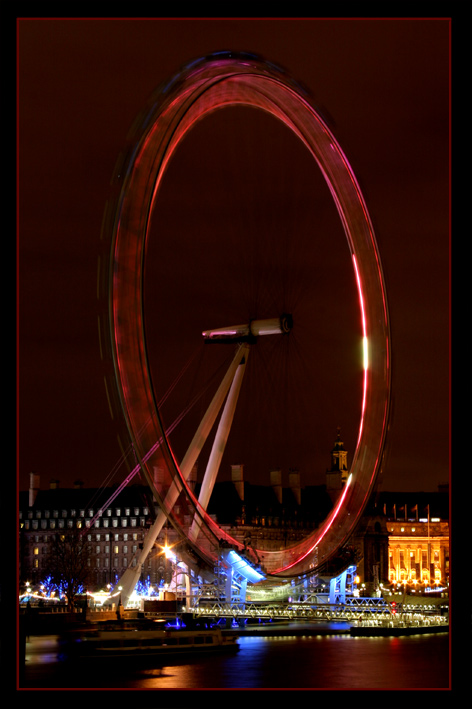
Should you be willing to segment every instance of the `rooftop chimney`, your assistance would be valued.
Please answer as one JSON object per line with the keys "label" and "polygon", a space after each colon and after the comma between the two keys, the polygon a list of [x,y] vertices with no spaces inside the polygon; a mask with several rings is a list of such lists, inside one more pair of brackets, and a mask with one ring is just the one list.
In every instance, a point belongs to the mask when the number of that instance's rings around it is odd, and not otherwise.
{"label": "rooftop chimney", "polygon": [[59,487],[59,480],[55,479],[51,479],[50,482],[50,489],[58,489]]}
{"label": "rooftop chimney", "polygon": [[270,480],[272,488],[278,500],[279,504],[282,504],[282,470],[272,470],[270,473]]}
{"label": "rooftop chimney", "polygon": [[302,504],[301,503],[301,496],[300,479],[300,475],[299,471],[295,470],[289,470],[289,484],[298,505]]}
{"label": "rooftop chimney", "polygon": [[244,501],[244,491],[243,468],[244,467],[241,463],[237,465],[231,465],[231,475],[232,481],[241,500]]}
{"label": "rooftop chimney", "polygon": [[34,504],[37,494],[39,490],[40,480],[40,476],[33,472],[30,473],[29,494],[29,505],[31,508]]}

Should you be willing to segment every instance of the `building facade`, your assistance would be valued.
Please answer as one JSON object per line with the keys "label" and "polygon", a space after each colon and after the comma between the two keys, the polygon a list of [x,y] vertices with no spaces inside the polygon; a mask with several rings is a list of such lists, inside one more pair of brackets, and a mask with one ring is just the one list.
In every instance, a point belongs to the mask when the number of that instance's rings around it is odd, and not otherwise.
{"label": "building facade", "polygon": [[[70,489],[61,488],[57,481],[51,481],[48,490],[40,489],[39,477],[31,473],[29,490],[20,494],[19,524],[20,528],[20,580],[38,584],[48,573],[48,552],[53,536],[65,530],[82,530],[90,547],[90,585],[96,590],[116,584],[128,568],[136,565],[146,535],[156,516],[157,508],[148,486],[143,484],[129,485],[118,493],[114,488],[86,489],[78,482]],[[449,494],[446,489],[433,493],[378,493],[374,494],[345,550],[350,563],[356,563],[360,583],[365,585],[368,595],[376,594],[382,585],[403,584],[417,589],[447,585],[449,580]],[[232,466],[232,480],[216,484],[207,510],[229,534],[246,547],[268,551],[291,545],[313,531],[326,517],[341,492],[348,475],[347,456],[338,429],[338,436],[331,454],[331,467],[327,470],[326,485],[301,487],[298,471],[289,471],[289,486],[283,486],[281,471],[272,471],[269,485],[254,485],[244,480],[243,466]],[[167,539],[175,542],[176,532],[169,526],[165,526],[142,567],[141,580],[156,585],[171,580],[171,567],[163,552]],[[193,483],[198,497],[199,483]]]}
{"label": "building facade", "polygon": [[[114,585],[130,564],[135,566],[140,547],[155,515],[152,498],[144,485],[132,485],[127,487],[117,496],[112,505],[105,507],[114,489],[84,489],[79,482],[71,489],[61,488],[57,481],[51,481],[49,489],[40,490],[38,477],[32,474],[28,493],[20,493],[19,525],[20,529],[19,552],[20,578],[23,582],[38,583],[48,574],[48,556],[53,536],[73,529],[83,531],[90,548],[90,585],[96,588],[104,588],[109,584]],[[142,571],[157,581],[159,570],[159,558],[150,555]]]}

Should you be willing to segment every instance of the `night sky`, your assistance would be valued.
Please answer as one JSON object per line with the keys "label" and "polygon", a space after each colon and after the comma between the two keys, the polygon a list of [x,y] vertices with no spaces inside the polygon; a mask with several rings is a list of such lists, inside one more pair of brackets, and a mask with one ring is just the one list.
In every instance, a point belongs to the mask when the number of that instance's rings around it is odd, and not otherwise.
{"label": "night sky", "polygon": [[[191,59],[224,49],[253,52],[283,67],[310,92],[346,154],[361,185],[375,230],[387,284],[393,343],[393,412],[381,489],[397,491],[434,490],[449,479],[449,26],[448,20],[72,20],[20,20],[19,25],[18,95],[19,99],[19,305],[18,473],[21,490],[27,487],[30,470],[40,474],[43,488],[53,477],[67,487],[80,478],[87,487],[122,481],[126,470],[117,467],[121,454],[105,391],[98,336],[97,265],[102,220],[113,171],[131,125],[155,88]],[[292,333],[297,355],[289,386],[276,386],[276,411],[283,411],[264,446],[275,455],[266,464],[297,467],[303,484],[323,483],[338,425],[351,460],[355,447],[359,411],[358,307],[348,249],[328,192],[316,168],[289,131],[264,115],[233,111],[226,116],[215,114],[195,128],[178,149],[160,193],[150,241],[146,298],[149,305],[149,341],[157,388],[162,394],[200,343],[200,329],[239,323],[254,313],[273,261],[284,259],[283,304],[291,308],[301,294],[308,296],[312,330],[305,344],[303,326]],[[272,407],[267,392],[255,390],[272,355],[269,342],[251,353],[240,414],[261,442],[265,418],[253,412]],[[251,454],[256,446],[243,438],[247,451],[235,436],[223,477],[228,475],[229,463],[244,462],[247,479],[268,483],[268,472]],[[260,279],[244,279],[255,242]],[[293,318],[303,324],[306,313],[300,306]],[[171,421],[181,405],[177,400],[167,415]],[[260,305],[259,318],[275,314]]]}

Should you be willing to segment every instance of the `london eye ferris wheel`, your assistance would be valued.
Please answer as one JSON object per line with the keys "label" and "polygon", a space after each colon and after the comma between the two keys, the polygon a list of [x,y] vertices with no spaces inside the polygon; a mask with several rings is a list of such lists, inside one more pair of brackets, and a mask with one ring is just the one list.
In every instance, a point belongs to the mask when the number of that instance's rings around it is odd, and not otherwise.
{"label": "london eye ferris wheel", "polygon": [[[187,135],[217,115],[233,110],[254,110],[279,122],[295,139],[327,187],[347,243],[353,282],[357,295],[356,311],[362,346],[362,364],[357,441],[347,482],[326,520],[300,541],[263,551],[255,549],[254,564],[264,558],[273,576],[287,577],[314,572],[341,548],[351,535],[367,503],[381,465],[389,418],[391,367],[390,327],[385,282],[373,226],[356,177],[337,140],[306,92],[281,69],[253,54],[220,52],[189,63],[165,85],[160,87],[132,129],[128,146],[117,165],[102,234],[107,253],[101,283],[107,309],[104,349],[110,354],[109,397],[115,399],[142,473],[160,506],[156,530],[168,520],[203,562],[213,564],[222,540],[235,550],[243,547],[206,512],[239,405],[253,408],[256,396],[243,398],[245,373],[262,343],[277,343],[286,353],[297,334],[299,318],[286,292],[267,299],[262,292],[267,286],[260,266],[278,259],[277,274],[287,255],[272,232],[268,245],[255,244],[259,257],[253,257],[239,236],[236,240],[244,258],[244,279],[258,295],[249,308],[238,310],[234,295],[225,300],[225,272],[230,270],[233,251],[222,232],[217,247],[208,250],[198,277],[206,291],[201,310],[211,323],[192,318],[194,281],[180,264],[185,238],[178,246],[161,236],[162,217],[159,200],[174,161]],[[167,386],[161,352],[169,350],[187,360],[186,339],[179,336],[187,330],[205,346],[210,358],[222,351],[227,361],[205,406],[195,406],[189,387],[182,408],[199,410],[194,432],[183,449],[173,442],[172,429],[164,410]],[[200,465],[206,450],[205,471],[198,498],[189,479],[197,461]],[[171,300],[183,299],[186,316],[171,322]],[[280,396],[269,407],[274,420],[278,420],[282,403]],[[217,297],[212,289],[218,276],[224,283]],[[250,411],[241,415],[253,426],[257,417]],[[149,267],[152,258],[161,270],[162,278]],[[313,314],[316,307],[309,299],[304,312]],[[275,290],[282,290],[281,278],[275,278]],[[155,359],[150,351],[152,342],[158,353]],[[170,288],[159,287],[167,276]],[[216,299],[220,308],[212,309]]]}

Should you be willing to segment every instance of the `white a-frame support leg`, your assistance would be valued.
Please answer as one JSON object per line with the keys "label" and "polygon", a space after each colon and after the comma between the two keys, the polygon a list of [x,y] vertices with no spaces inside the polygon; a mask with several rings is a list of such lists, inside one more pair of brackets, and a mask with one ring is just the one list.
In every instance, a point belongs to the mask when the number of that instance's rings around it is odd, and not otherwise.
{"label": "white a-frame support leg", "polygon": [[[247,356],[249,348],[246,344],[240,344],[238,349],[194,436],[190,445],[181,463],[180,468],[183,478],[187,479],[204,445],[237,372],[242,359]],[[166,513],[160,509],[154,522],[146,536],[135,567],[129,567],[124,573],[118,584],[121,588],[121,597],[123,606],[126,607],[129,599],[135,588],[141,573],[141,568],[152,548],[167,519]],[[171,510],[177,500],[182,488],[178,481],[172,483],[164,500],[164,506],[166,510]]]}
{"label": "white a-frame support leg", "polygon": [[[245,345],[241,348],[245,351],[236,372],[231,387],[218,427],[210,456],[207,465],[198,501],[200,507],[205,511],[207,507],[216,479],[232,423],[249,352],[249,345]],[[197,512],[192,523],[188,537],[191,542],[196,540],[201,526],[201,518]]]}

